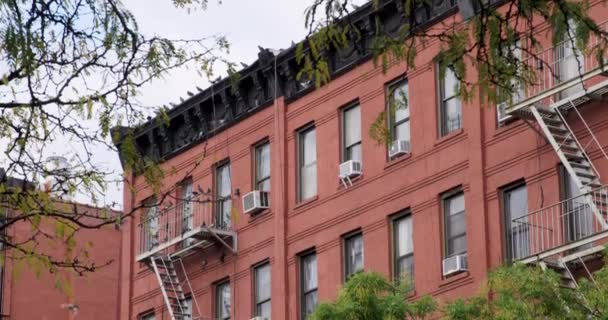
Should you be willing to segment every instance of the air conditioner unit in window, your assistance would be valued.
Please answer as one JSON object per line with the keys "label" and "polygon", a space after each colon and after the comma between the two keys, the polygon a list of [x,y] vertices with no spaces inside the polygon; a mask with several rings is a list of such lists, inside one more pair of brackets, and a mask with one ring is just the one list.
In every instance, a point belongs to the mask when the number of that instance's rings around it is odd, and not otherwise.
{"label": "air conditioner unit in window", "polygon": [[442,264],[443,276],[447,276],[461,272],[466,271],[468,267],[467,257],[466,253],[461,255],[455,255],[450,257],[443,260]]}
{"label": "air conditioner unit in window", "polygon": [[497,114],[498,122],[501,123],[502,123],[512,118],[512,115],[507,114],[507,106],[508,106],[507,102],[504,102],[497,105]]}
{"label": "air conditioner unit in window", "polygon": [[389,146],[389,151],[388,149],[389,157],[391,158],[409,153],[410,151],[410,145],[409,141],[403,140],[394,140]]}
{"label": "air conditioner unit in window", "polygon": [[343,179],[348,178],[359,176],[362,174],[362,166],[360,161],[352,160],[350,160],[340,164],[339,169],[339,178]]}
{"label": "air conditioner unit in window", "polygon": [[265,209],[268,209],[270,203],[269,192],[255,190],[244,195],[242,199],[243,203],[243,210],[245,214],[252,214]]}

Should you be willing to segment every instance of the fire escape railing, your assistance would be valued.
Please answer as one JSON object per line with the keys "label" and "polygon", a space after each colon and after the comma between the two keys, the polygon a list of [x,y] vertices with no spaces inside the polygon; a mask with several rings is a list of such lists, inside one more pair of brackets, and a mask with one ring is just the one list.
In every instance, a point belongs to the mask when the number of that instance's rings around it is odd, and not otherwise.
{"label": "fire escape railing", "polygon": [[589,246],[599,240],[608,237],[608,232],[602,226],[588,201],[592,201],[605,219],[608,208],[608,185],[596,189],[529,213],[511,220],[509,228],[507,229],[508,249],[512,260],[529,261],[554,255],[581,247]]}

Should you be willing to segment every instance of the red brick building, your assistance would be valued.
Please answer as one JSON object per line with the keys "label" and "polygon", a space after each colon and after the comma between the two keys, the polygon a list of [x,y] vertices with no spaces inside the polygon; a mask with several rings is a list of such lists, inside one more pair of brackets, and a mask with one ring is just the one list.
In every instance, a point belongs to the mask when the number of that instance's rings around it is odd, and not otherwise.
{"label": "red brick building", "polygon": [[[389,36],[403,22],[398,1],[386,1],[377,12],[368,4],[351,15],[364,36],[349,48],[330,54],[332,82],[316,90],[308,81],[297,81],[294,47],[278,53],[261,49],[258,61],[240,72],[241,80],[235,89],[228,79],[194,95],[170,111],[170,126],[160,128],[153,121],[138,129],[136,141],[143,156],[164,160],[163,168],[177,172],[166,176],[163,188],[170,193],[161,204],[140,175],[130,177],[137,193],[125,192],[125,210],[145,203],[152,207],[126,223],[123,231],[120,302],[120,319],[185,319],[187,313],[202,319],[301,319],[320,301],[333,299],[349,273],[363,269],[377,271],[392,277],[410,273],[414,284],[414,298],[427,293],[443,300],[475,294],[488,271],[510,260],[541,261],[566,273],[575,272],[602,247],[596,245],[607,236],[605,217],[607,193],[608,159],[604,150],[608,141],[608,113],[603,111],[607,80],[595,59],[581,54],[566,43],[552,48],[550,35],[540,53],[560,72],[557,78],[538,68],[539,85],[521,89],[521,95],[512,105],[490,108],[460,101],[450,71],[440,78],[436,59],[440,43],[431,41],[419,51],[415,69],[405,73],[406,65],[395,65],[385,73],[373,64],[368,51],[374,20],[379,18]],[[389,119],[392,143],[387,147],[369,138],[368,130],[379,114],[406,94],[408,103]],[[438,1],[416,13],[422,27],[435,26],[439,20],[460,16],[455,1]],[[242,197],[254,190],[262,191],[258,208],[265,206],[264,195],[269,195],[269,208],[246,214]],[[598,23],[607,19],[608,10],[593,0],[591,14]],[[581,81],[576,66],[577,57],[583,60]],[[537,63],[532,58],[521,56],[523,63]]]}
{"label": "red brick building", "polygon": [[[76,246],[72,252],[78,252],[85,247],[89,253],[88,263],[95,263],[99,267],[95,272],[79,275],[72,270],[60,270],[51,274],[44,266],[40,269],[19,258],[15,259],[10,249],[1,248],[0,252],[2,256],[0,271],[0,293],[1,319],[14,320],[61,320],[84,319],[98,320],[117,319],[119,282],[121,231],[112,225],[96,229],[81,229],[75,235]],[[59,240],[36,235],[37,251],[57,261],[64,259],[67,253],[67,246]],[[55,208],[64,212],[72,212],[74,204],[80,214],[90,216],[80,220],[94,222],[93,217],[117,213],[81,204],[56,201]],[[33,238],[35,233],[29,221],[19,221],[4,230],[15,244]],[[39,230],[54,236],[56,226],[55,221],[42,219]],[[18,188],[22,187],[22,181],[10,178],[6,181],[4,170],[0,170],[0,176],[5,187]],[[4,205],[2,215],[11,216],[12,210],[5,211]]]}

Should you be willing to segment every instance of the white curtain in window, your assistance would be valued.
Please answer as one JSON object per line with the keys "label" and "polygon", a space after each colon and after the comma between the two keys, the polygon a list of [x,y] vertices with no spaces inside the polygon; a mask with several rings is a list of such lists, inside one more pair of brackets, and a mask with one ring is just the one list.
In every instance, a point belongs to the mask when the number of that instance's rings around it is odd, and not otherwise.
{"label": "white curtain in window", "polygon": [[345,126],[344,131],[345,136],[344,140],[347,147],[360,142],[361,140],[361,127],[360,110],[360,106],[356,106],[350,108],[344,112],[344,122]]}
{"label": "white curtain in window", "polygon": [[305,258],[304,263],[304,290],[306,291],[311,290],[317,288],[317,270],[316,255],[310,255]]}
{"label": "white curtain in window", "polygon": [[271,295],[271,289],[270,268],[269,264],[256,268],[256,297],[256,301],[259,302],[264,301],[270,299]]}
{"label": "white curtain in window", "polygon": [[398,228],[397,232],[398,236],[397,250],[399,256],[403,256],[409,254],[413,252],[413,241],[412,222],[411,217],[406,217],[408,218],[401,219],[398,224],[397,228]]}

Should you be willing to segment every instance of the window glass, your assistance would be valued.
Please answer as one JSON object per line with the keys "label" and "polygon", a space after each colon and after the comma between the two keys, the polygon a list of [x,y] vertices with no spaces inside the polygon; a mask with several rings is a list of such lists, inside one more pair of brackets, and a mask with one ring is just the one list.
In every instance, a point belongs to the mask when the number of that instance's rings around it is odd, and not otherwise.
{"label": "window glass", "polygon": [[528,208],[527,202],[528,202],[526,185],[521,185],[504,192],[504,203],[505,215],[507,219],[509,227],[507,234],[510,246],[508,249],[508,254],[510,259],[517,259],[525,257],[529,254],[529,227],[527,218]]}
{"label": "window glass", "polygon": [[150,313],[145,315],[144,315],[139,318],[142,320],[155,320],[155,315],[154,313]]}
{"label": "window glass", "polygon": [[231,211],[232,207],[231,194],[230,168],[230,164],[228,163],[218,167],[216,172],[217,174],[216,178],[217,180],[217,207],[218,213],[217,220],[219,227],[224,228],[229,228],[231,225]]}
{"label": "window glass", "polygon": [[262,191],[270,191],[270,146],[268,142],[264,144],[256,147],[255,152],[256,185],[256,189]]}
{"label": "window glass", "polygon": [[344,124],[345,144],[347,147],[361,142],[361,133],[360,110],[360,106],[356,105],[358,106],[351,107],[344,112]]}
{"label": "window glass", "polygon": [[413,286],[414,267],[413,269],[414,256],[412,221],[412,219],[410,215],[395,220],[393,225],[394,239],[394,243],[395,247],[394,251],[395,271],[395,278],[401,280],[406,276],[411,283],[409,284]]}
{"label": "window glass", "polygon": [[270,264],[265,264],[255,268],[255,272],[254,276],[255,280],[255,315],[263,318],[261,319],[270,319],[271,311],[271,283]]}
{"label": "window glass", "polygon": [[464,194],[461,192],[457,194],[449,197],[444,200],[444,221],[445,225],[446,253],[446,258],[457,254],[465,253],[467,249],[466,236],[466,220],[465,213]]}
{"label": "window glass", "polygon": [[193,319],[192,314],[193,316],[193,306],[192,302],[193,302],[191,297],[189,297],[185,299],[181,302],[184,314],[183,319],[184,320],[191,320]]}
{"label": "window glass", "polygon": [[390,130],[391,136],[393,141],[397,140],[410,141],[410,114],[409,95],[408,82],[404,80],[390,86],[389,89],[390,96],[389,105],[390,123],[391,121]]}
{"label": "window glass", "polygon": [[345,258],[346,270],[345,274],[347,278],[351,275],[359,271],[363,270],[364,266],[364,256],[363,241],[363,237],[361,233],[351,236],[345,239]]}
{"label": "window glass", "polygon": [[317,176],[316,153],[316,132],[314,127],[301,132],[300,131],[299,138],[300,176],[299,201],[308,199],[316,195],[317,191]]}
{"label": "window glass", "polygon": [[441,87],[442,91],[440,112],[441,122],[441,134],[445,135],[462,127],[462,116],[461,103],[459,95],[459,82],[455,75],[454,71],[449,67],[445,69],[443,80],[441,78]]}
{"label": "window glass", "polygon": [[227,281],[216,286],[216,300],[217,298],[216,307],[216,315],[217,319],[223,320],[230,319],[231,311],[231,297],[230,282]]}
{"label": "window glass", "polygon": [[301,283],[302,291],[301,295],[302,303],[301,307],[302,319],[307,319],[310,314],[314,311],[317,305],[317,271],[316,254],[312,253],[305,256],[301,257]]}

